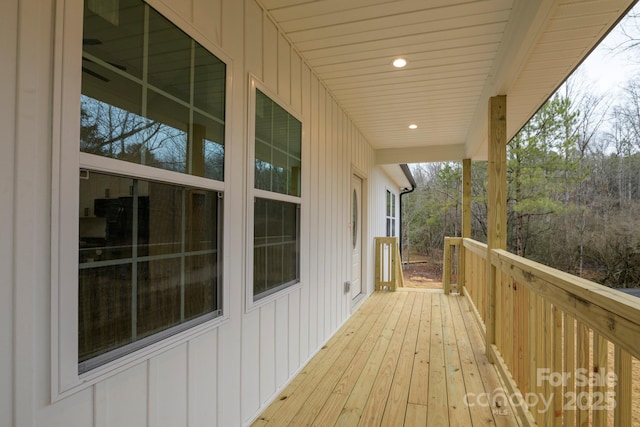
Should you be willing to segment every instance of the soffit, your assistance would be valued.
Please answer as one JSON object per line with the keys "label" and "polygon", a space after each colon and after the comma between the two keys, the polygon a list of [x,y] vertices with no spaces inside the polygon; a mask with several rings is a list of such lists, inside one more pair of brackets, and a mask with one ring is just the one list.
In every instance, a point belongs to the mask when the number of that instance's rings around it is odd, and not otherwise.
{"label": "soffit", "polygon": [[401,167],[397,164],[382,164],[381,167],[391,180],[397,185],[398,189],[404,190],[405,189],[411,188],[411,184],[408,179]]}
{"label": "soffit", "polygon": [[[429,160],[429,146],[442,154],[447,146],[456,147],[451,153],[452,157],[486,158],[486,136],[487,98],[506,93],[508,105],[508,138],[512,137],[616,22],[631,4],[632,0],[480,0],[260,0],[261,4],[376,150],[398,150],[398,163]],[[405,57],[409,62],[404,69],[395,69],[391,64],[396,57]],[[403,151],[415,157],[417,147],[425,158],[402,160]],[[419,125],[418,130],[407,129],[412,122]]]}

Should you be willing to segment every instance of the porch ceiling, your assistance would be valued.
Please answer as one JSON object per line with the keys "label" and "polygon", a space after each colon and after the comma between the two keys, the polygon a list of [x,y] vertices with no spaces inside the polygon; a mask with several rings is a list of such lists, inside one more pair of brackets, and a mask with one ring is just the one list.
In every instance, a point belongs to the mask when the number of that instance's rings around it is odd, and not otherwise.
{"label": "porch ceiling", "polygon": [[[631,0],[260,0],[267,11],[377,151],[378,163],[413,163],[423,161],[458,160],[463,158],[486,159],[487,97],[504,94],[508,97],[507,135],[509,140],[582,60],[632,4]],[[407,58],[408,66],[396,70],[391,63],[397,57]],[[408,124],[418,124],[418,129],[410,130]]]}

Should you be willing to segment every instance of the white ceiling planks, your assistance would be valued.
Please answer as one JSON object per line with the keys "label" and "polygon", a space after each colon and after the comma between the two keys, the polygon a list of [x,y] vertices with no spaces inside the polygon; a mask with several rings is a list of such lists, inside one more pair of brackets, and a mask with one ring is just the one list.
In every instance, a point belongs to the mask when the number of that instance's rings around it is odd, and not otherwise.
{"label": "white ceiling planks", "polygon": [[[458,154],[462,146],[466,156],[478,159],[486,158],[486,109],[488,97],[505,93],[508,98],[508,133],[511,138],[605,34],[631,4],[628,0],[258,0],[351,118],[375,149],[390,153],[391,148],[415,154],[415,148],[432,147],[440,159],[446,152]],[[408,66],[396,70],[390,63],[397,57],[407,58]],[[407,128],[412,122],[419,126],[415,131]],[[420,150],[427,158],[429,150]]]}

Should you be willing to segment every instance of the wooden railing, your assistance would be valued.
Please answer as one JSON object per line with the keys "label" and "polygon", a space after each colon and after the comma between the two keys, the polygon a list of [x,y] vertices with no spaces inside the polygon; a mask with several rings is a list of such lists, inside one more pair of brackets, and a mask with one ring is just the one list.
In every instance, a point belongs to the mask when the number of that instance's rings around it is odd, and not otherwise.
{"label": "wooden railing", "polygon": [[[507,386],[507,396],[513,400],[523,422],[528,425],[561,426],[605,425],[630,426],[640,424],[640,407],[633,407],[632,402],[637,401],[640,379],[640,299],[500,250],[492,250],[490,263],[497,269],[493,304],[495,308],[495,343],[489,343],[488,348]],[[486,327],[492,327],[487,320],[487,246],[469,239],[463,239],[460,252],[464,258],[464,291],[486,336]]]}
{"label": "wooden railing", "polygon": [[[444,244],[442,279],[444,293],[447,295],[451,293],[452,283],[452,276],[454,276],[454,266],[456,279],[455,290],[459,293],[463,293],[461,284],[464,276],[464,271],[463,260],[460,254],[460,246],[462,242],[462,238],[456,237],[445,237]],[[454,257],[457,262],[454,264]]]}
{"label": "wooden railing", "polygon": [[375,291],[386,290],[395,291],[397,286],[401,287],[404,286],[404,282],[402,270],[401,259],[399,251],[398,237],[375,237]]}

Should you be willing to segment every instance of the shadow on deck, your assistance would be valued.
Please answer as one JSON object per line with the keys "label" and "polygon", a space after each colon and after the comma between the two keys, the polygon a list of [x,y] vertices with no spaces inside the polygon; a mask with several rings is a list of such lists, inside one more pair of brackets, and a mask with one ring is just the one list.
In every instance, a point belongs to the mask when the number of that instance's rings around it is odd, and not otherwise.
{"label": "shadow on deck", "polygon": [[493,425],[516,426],[520,424],[515,412],[504,398],[504,391],[496,369],[486,358],[484,342],[465,298],[444,295],[441,290],[399,288],[397,292],[376,292],[371,296],[264,412],[258,418],[252,426],[300,426],[307,425],[330,426],[447,426]]}

